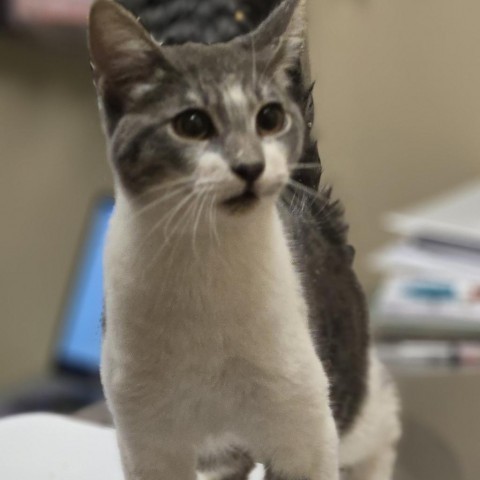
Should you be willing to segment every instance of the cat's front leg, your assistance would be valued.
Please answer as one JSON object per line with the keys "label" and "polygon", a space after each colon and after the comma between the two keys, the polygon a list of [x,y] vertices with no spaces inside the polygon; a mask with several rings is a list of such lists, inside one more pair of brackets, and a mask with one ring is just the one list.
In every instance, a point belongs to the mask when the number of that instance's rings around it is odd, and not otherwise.
{"label": "cat's front leg", "polygon": [[119,445],[125,480],[196,480],[195,463],[195,453],[192,447],[160,430],[154,433],[147,425],[145,428],[139,428],[137,432],[131,430],[127,432],[117,427],[117,440]]}
{"label": "cat's front leg", "polygon": [[266,467],[266,479],[271,480],[339,480],[339,441],[335,423],[329,403],[328,388],[308,389],[302,390],[302,385],[294,381],[289,385],[282,380],[282,386],[272,385],[272,400],[257,404],[257,411],[249,417],[253,420],[249,423],[248,443],[252,448],[252,452]]}
{"label": "cat's front leg", "polygon": [[196,456],[191,432],[185,428],[185,423],[181,423],[182,413],[177,410],[174,401],[162,401],[162,397],[156,389],[159,383],[152,376],[149,381],[141,380],[138,372],[127,371],[122,364],[111,361],[112,354],[108,355],[106,347],[102,367],[102,380],[108,405],[113,417],[121,458],[125,480],[195,480]]}
{"label": "cat's front leg", "polygon": [[[270,433],[268,446],[270,450],[270,459],[266,464],[265,480],[339,480],[338,443],[336,428],[332,417],[321,419],[312,416],[311,428],[314,424],[318,429],[316,434],[312,440],[311,435],[302,435],[302,430],[278,429],[274,428]],[[295,415],[293,417],[287,423],[294,419]]]}

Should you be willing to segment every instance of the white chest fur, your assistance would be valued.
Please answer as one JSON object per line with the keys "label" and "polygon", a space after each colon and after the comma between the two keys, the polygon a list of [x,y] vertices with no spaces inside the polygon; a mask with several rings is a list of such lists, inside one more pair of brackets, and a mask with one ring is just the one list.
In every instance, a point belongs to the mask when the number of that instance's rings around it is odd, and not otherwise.
{"label": "white chest fur", "polygon": [[[106,392],[122,441],[134,446],[148,438],[162,436],[175,445],[201,444],[209,437],[233,436],[256,451],[265,461],[271,458],[273,445],[282,437],[291,451],[290,435],[298,431],[299,439],[292,444],[299,449],[298,466],[313,462],[309,468],[335,470],[335,427],[328,403],[328,382],[310,337],[307,310],[281,221],[274,204],[264,201],[251,212],[218,220],[218,238],[207,228],[199,227],[195,236],[186,233],[166,241],[163,233],[149,234],[154,223],[139,219],[119,200],[110,226],[105,257],[105,281],[107,325],[103,351],[102,374]],[[326,457],[318,457],[318,450],[324,451]],[[260,424],[269,425],[268,429],[258,429]],[[323,438],[329,438],[326,450]]]}
{"label": "white chest fur", "polygon": [[[218,226],[217,239],[209,229],[199,229],[195,238],[188,232],[173,238],[166,245],[162,230],[145,241],[150,225],[140,223],[119,205],[111,224],[105,259],[106,307],[108,318],[108,332],[115,336],[116,346],[127,345],[131,348],[138,335],[139,349],[144,353],[147,342],[176,343],[175,351],[184,353],[204,341],[220,350],[229,348],[244,349],[250,356],[252,343],[270,344],[274,335],[279,342],[285,334],[291,344],[291,335],[307,334],[307,312],[282,225],[275,207],[266,202],[252,213]],[[161,349],[156,348],[157,353],[162,356]]]}
{"label": "white chest fur", "polygon": [[[170,429],[201,439],[206,435],[241,430],[243,423],[252,422],[256,411],[265,411],[270,403],[301,388],[304,398],[327,397],[327,380],[316,354],[308,329],[307,311],[282,224],[275,206],[266,202],[248,214],[219,223],[217,241],[208,229],[199,229],[195,238],[188,234],[181,235],[164,244],[164,239],[153,237],[145,244],[146,228],[125,210],[120,202],[112,220],[105,257],[107,330],[104,343],[102,375],[115,415],[128,421],[136,416],[131,413],[142,405],[143,421],[158,418],[158,412],[176,412]],[[163,418],[162,429],[169,422]]]}

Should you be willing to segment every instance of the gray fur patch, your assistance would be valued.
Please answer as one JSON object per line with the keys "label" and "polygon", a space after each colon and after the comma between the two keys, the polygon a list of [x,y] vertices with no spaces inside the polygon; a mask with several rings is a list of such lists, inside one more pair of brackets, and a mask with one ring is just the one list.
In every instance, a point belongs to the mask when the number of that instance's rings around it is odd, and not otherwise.
{"label": "gray fur patch", "polygon": [[[339,236],[340,229],[336,224],[341,217],[335,214],[338,206],[330,204],[329,196],[319,193],[315,196],[308,195],[302,191],[295,191],[296,198],[288,204],[288,209],[283,211],[283,218],[292,239],[292,251],[296,260],[297,268],[300,272],[309,307],[311,332],[317,347],[317,352],[330,380],[332,408],[339,433],[344,434],[351,427],[362,406],[366,393],[366,383],[368,367],[368,346],[369,340],[368,317],[364,294],[351,267],[351,251],[346,243],[345,231]],[[334,212],[333,216],[328,216],[329,208]]]}

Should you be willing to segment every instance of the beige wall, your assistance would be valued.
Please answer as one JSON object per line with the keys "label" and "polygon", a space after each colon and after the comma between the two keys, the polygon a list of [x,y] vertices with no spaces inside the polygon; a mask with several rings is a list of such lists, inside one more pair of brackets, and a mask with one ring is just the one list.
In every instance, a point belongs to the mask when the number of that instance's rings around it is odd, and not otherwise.
{"label": "beige wall", "polygon": [[53,47],[36,47],[32,41],[0,38],[0,214],[1,224],[0,247],[0,387],[45,369],[52,336],[89,205],[94,195],[109,188],[110,179],[104,156],[103,140],[100,135],[88,62],[83,50],[74,49],[68,55],[53,51]]}
{"label": "beige wall", "polygon": [[[480,28],[480,2],[472,0],[310,0],[310,34],[313,74],[316,79],[317,127],[327,178],[334,183],[337,195],[344,201],[352,228],[352,238],[359,251],[358,266],[366,285],[372,287],[372,277],[362,268],[366,253],[386,239],[377,224],[383,211],[410,203],[480,174]],[[29,41],[0,38],[0,219],[0,387],[46,368],[50,342],[89,204],[95,194],[110,187],[85,51],[73,48],[69,54],[54,52],[53,46],[40,47]]]}
{"label": "beige wall", "polygon": [[310,0],[310,43],[312,62],[312,75],[316,80],[317,131],[327,178],[334,184],[337,195],[344,201],[351,226],[351,237],[359,252],[357,267],[366,286],[371,289],[373,280],[364,267],[366,253],[387,239],[379,228],[378,218],[387,210],[404,206],[462,182],[480,173],[480,29],[478,23],[480,16],[480,2],[472,0]]}

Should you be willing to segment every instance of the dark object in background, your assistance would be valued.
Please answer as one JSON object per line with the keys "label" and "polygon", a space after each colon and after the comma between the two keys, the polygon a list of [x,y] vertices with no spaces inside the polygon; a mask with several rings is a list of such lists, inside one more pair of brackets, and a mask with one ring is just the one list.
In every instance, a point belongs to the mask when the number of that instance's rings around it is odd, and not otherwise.
{"label": "dark object in background", "polygon": [[0,28],[5,26],[5,25],[7,21],[7,14],[9,6],[9,2],[7,0],[3,0],[5,1],[0,2]]}
{"label": "dark object in background", "polygon": [[254,27],[260,24],[269,14],[273,9],[281,3],[281,0],[264,0],[259,2],[258,0],[244,0],[239,2],[247,12],[248,16]]}
{"label": "dark object in background", "polygon": [[94,376],[88,379],[73,375],[69,376],[64,374],[47,378],[38,378],[28,382],[14,389],[0,399],[0,418],[11,415],[35,412],[46,412],[64,414],[72,414],[85,407],[103,399],[103,393],[99,378]]}
{"label": "dark object in background", "polygon": [[227,41],[239,35],[246,33],[258,25],[279,2],[279,0],[263,0],[262,2],[250,0],[117,0],[136,16],[140,18],[146,29],[150,31],[156,39],[167,44],[178,44],[190,41],[204,43],[215,43]]}
{"label": "dark object in background", "polygon": [[52,340],[50,351],[50,368],[37,378],[33,378],[4,392],[0,392],[0,417],[18,413],[42,411],[62,413],[72,413],[103,398],[99,374],[99,366],[101,354],[101,319],[103,307],[102,268],[102,256],[106,231],[114,206],[113,199],[109,196],[102,196],[95,200],[88,215],[88,221],[65,297],[65,303],[61,313],[57,333]]}

